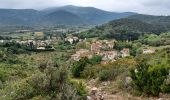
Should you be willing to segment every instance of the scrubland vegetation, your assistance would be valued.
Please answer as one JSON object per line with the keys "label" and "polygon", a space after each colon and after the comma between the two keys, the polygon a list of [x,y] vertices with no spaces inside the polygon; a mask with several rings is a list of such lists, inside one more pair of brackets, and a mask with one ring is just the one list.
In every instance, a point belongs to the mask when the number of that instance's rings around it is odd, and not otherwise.
{"label": "scrubland vegetation", "polygon": [[[4,40],[9,42],[1,41],[0,46],[0,100],[85,100],[89,97],[93,97],[92,92],[96,91],[100,93],[100,96],[104,96],[104,98],[108,96],[119,96],[123,98],[133,99],[137,98],[139,99],[157,98],[167,96],[166,98],[170,98],[170,32],[167,30],[161,30],[160,27],[148,24],[135,19],[122,19],[120,20],[113,21],[106,24],[93,28],[88,31],[78,33],[74,33],[74,30],[67,33],[61,32],[55,34],[51,31],[45,31],[40,37],[33,34],[21,35],[16,34],[4,36],[4,34],[0,36],[0,40]],[[103,50],[92,50],[93,43],[97,43],[93,45],[101,44],[99,48]],[[122,56],[123,49],[128,52],[126,56]],[[107,53],[112,60],[103,59],[107,55]],[[38,45],[38,42],[43,43],[43,47]],[[80,52],[85,52],[85,55],[80,56]],[[81,59],[72,59],[72,56],[76,57]],[[111,48],[106,47],[110,42]],[[108,51],[113,51],[113,53],[108,54]],[[49,39],[52,42],[44,42]],[[33,42],[27,43],[29,39]],[[116,56],[113,60],[113,55]],[[86,55],[91,54],[90,57]]]}

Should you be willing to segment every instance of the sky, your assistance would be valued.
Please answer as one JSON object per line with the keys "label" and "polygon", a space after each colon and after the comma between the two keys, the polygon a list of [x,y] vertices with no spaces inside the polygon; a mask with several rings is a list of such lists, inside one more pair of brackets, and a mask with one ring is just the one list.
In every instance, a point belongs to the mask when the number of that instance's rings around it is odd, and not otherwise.
{"label": "sky", "polygon": [[135,12],[143,14],[158,15],[170,15],[170,0],[0,0],[0,8],[24,9],[42,9],[50,7],[57,7],[67,5],[71,5],[87,7],[86,6],[94,7],[105,10],[115,12]]}

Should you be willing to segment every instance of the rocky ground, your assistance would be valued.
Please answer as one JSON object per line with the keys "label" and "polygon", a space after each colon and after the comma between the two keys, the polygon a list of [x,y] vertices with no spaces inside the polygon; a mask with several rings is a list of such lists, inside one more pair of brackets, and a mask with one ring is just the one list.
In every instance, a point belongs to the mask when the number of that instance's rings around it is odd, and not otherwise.
{"label": "rocky ground", "polygon": [[88,100],[170,100],[170,96],[168,95],[161,95],[160,98],[156,98],[152,97],[153,98],[139,97],[135,97],[127,93],[120,92],[114,93],[110,92],[107,90],[106,89],[107,86],[111,84],[109,81],[107,82],[98,83],[96,86],[96,80],[90,80],[92,81],[88,81],[86,85],[87,85],[87,89],[88,89],[90,94],[87,97]]}

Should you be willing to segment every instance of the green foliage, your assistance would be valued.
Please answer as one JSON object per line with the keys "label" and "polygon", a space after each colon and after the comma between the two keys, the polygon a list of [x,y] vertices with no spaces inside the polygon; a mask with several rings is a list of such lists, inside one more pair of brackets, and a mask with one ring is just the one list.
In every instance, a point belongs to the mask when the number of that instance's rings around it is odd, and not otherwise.
{"label": "green foliage", "polygon": [[[123,41],[126,40],[136,40],[141,36],[145,34],[149,34],[151,33],[156,34],[160,34],[161,32],[165,32],[170,29],[165,28],[163,24],[158,25],[152,22],[148,23],[148,19],[147,22],[145,19],[141,20],[138,19],[140,19],[142,15],[141,16],[137,16],[137,18],[132,18],[134,17],[129,18],[125,18],[109,22],[109,23],[99,26],[96,27],[86,32],[83,32],[79,34],[79,37],[84,38],[90,38],[99,37],[101,39],[114,39]],[[157,21],[158,21],[157,17],[156,20]],[[167,25],[163,22],[165,25],[165,26]],[[159,23],[161,22],[156,22]],[[152,15],[151,17],[153,17]],[[146,21],[143,21],[144,20]]]}
{"label": "green foliage", "polygon": [[109,79],[110,75],[111,73],[113,73],[108,70],[102,70],[99,74],[99,80],[102,81],[107,81]]}
{"label": "green foliage", "polygon": [[0,71],[0,81],[4,82],[5,80],[6,82],[7,75],[6,71],[1,68]]}
{"label": "green foliage", "polygon": [[[86,94],[85,88],[84,84],[81,83],[77,84],[70,84],[70,82],[68,82],[68,73],[66,68],[64,67],[62,68],[48,67],[45,72],[46,73],[38,71],[34,74],[33,75],[28,77],[20,80],[21,81],[16,81],[12,83],[9,83],[4,89],[0,91],[0,95],[1,95],[0,99],[4,99],[21,100],[32,99],[43,98],[62,100],[75,100],[83,98]],[[7,96],[4,96],[5,95]]]}
{"label": "green foliage", "polygon": [[126,66],[122,65],[112,65],[109,69],[109,67],[104,69],[103,67],[103,69],[99,71],[99,79],[100,81],[104,81],[115,80],[118,75],[119,77],[119,75],[124,73],[126,68],[122,68]]}
{"label": "green foliage", "polygon": [[152,34],[148,35],[147,34],[142,37],[139,38],[139,42],[142,42],[140,43],[148,45],[152,46],[156,46],[169,45],[170,43],[169,41],[170,37],[169,39],[170,33],[169,32],[167,33],[163,33],[159,35]]}
{"label": "green foliage", "polygon": [[77,94],[83,97],[87,96],[87,92],[85,84],[81,81],[79,82],[75,82],[72,84],[76,87],[77,93]]}
{"label": "green foliage", "polygon": [[12,95],[11,93],[11,98],[19,100],[20,98],[20,100],[32,98],[35,94],[36,96],[36,89],[32,87],[32,84],[29,84],[27,81],[29,80],[25,81],[27,80],[22,80],[21,82],[17,83],[16,82],[13,86],[14,89]]}
{"label": "green foliage", "polygon": [[98,64],[101,62],[102,58],[101,56],[95,55],[97,56],[93,56],[91,59],[85,58],[87,57],[83,58],[82,58],[78,61],[74,62],[72,68],[71,69],[73,76],[79,78],[77,77],[90,78],[95,77],[97,72],[96,73],[96,69],[94,67],[92,68],[93,65]]}
{"label": "green foliage", "polygon": [[93,56],[90,60],[89,60],[92,65],[94,65],[100,63],[102,60],[102,56],[98,55]]}
{"label": "green foliage", "polygon": [[55,46],[55,49],[62,51],[67,50],[74,49],[75,47],[75,45],[73,44],[71,44],[68,42],[65,43],[64,41],[60,41],[58,44],[58,45]]}
{"label": "green foliage", "polygon": [[28,50],[32,50],[30,49],[33,48],[32,49],[36,47],[32,47],[30,45],[20,45],[19,43],[13,42],[7,42],[9,43],[4,43],[0,45],[0,47],[5,48],[6,52],[13,54],[19,54],[28,53],[27,49]]}
{"label": "green foliage", "polygon": [[82,77],[88,79],[92,78],[96,78],[98,75],[98,71],[96,67],[97,66],[89,66],[85,67],[85,68],[82,73],[81,76]]}
{"label": "green foliage", "polygon": [[99,66],[101,67],[97,66],[95,66],[99,68],[96,68],[98,73],[97,75],[98,75],[100,81],[109,81],[117,79],[118,76],[126,74],[124,75],[128,75],[127,69],[128,71],[130,68],[135,66],[136,65],[136,61],[135,63],[134,59],[129,58],[125,58],[125,59],[118,60],[114,62],[103,65]]}
{"label": "green foliage", "polygon": [[122,50],[124,48],[132,48],[132,42],[118,41],[120,42],[116,42],[114,48],[118,50]]}
{"label": "green foliage", "polygon": [[138,64],[137,68],[130,71],[131,73],[131,77],[133,81],[133,82],[135,85],[136,89],[145,93],[148,95],[159,96],[159,93],[162,92],[163,92],[161,88],[161,85],[166,91],[166,86],[162,86],[169,73],[170,66],[166,65],[161,65],[161,64],[156,66],[152,66],[145,63],[147,62],[142,61],[144,62]]}
{"label": "green foliage", "polygon": [[7,96],[2,96],[1,99],[5,99],[9,98],[13,100],[20,100],[29,99],[37,95],[38,94],[42,94],[44,90],[41,90],[43,86],[44,81],[45,83],[46,78],[43,74],[39,73],[35,74],[27,78],[23,79],[19,80],[21,81],[16,81],[12,83],[8,83],[7,87],[6,87],[2,90],[0,92],[2,95],[6,95]]}
{"label": "green foliage", "polygon": [[85,68],[89,61],[89,59],[85,57],[86,58],[82,58],[78,61],[74,63],[71,70],[72,70],[72,73],[74,77],[80,77],[81,75],[81,74]]}
{"label": "green foliage", "polygon": [[83,82],[79,82],[79,83],[76,87],[78,95],[83,96],[87,96],[87,92],[86,87]]}
{"label": "green foliage", "polygon": [[130,54],[134,56],[142,54],[142,52],[143,52],[141,48],[142,46],[143,45],[139,42],[136,42],[132,44],[132,48],[131,49]]}

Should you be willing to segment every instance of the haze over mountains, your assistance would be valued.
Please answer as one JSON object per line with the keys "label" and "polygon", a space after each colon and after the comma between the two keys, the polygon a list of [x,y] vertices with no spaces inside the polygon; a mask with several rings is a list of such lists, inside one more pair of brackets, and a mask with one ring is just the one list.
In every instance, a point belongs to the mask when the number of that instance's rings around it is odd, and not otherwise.
{"label": "haze over mountains", "polygon": [[[143,15],[131,12],[119,13],[105,11],[92,7],[80,7],[70,5],[66,6],[49,8],[40,11],[32,9],[0,9],[0,26],[45,26],[66,25],[85,25],[83,24],[90,25],[99,25],[103,24],[105,25],[100,27],[110,27],[110,30],[119,31],[123,30],[122,32],[126,30],[127,31],[132,33],[137,32],[144,32],[157,33],[164,32],[168,30],[170,30],[170,17],[168,16],[161,16]],[[96,34],[100,34],[100,32],[107,33],[102,30],[102,31],[96,33]],[[107,23],[109,24],[105,24],[106,23]]]}
{"label": "haze over mountains", "polygon": [[32,9],[0,9],[0,25],[4,25],[2,26],[9,25],[54,25],[63,24],[70,25],[87,24],[94,25],[98,24],[102,24],[112,20],[123,18],[133,15],[137,14],[135,13],[129,12],[121,13],[117,13],[105,11],[96,8],[90,7],[81,7],[73,6],[69,5],[69,6],[58,7],[54,8],[48,8],[44,10],[39,11]]}

